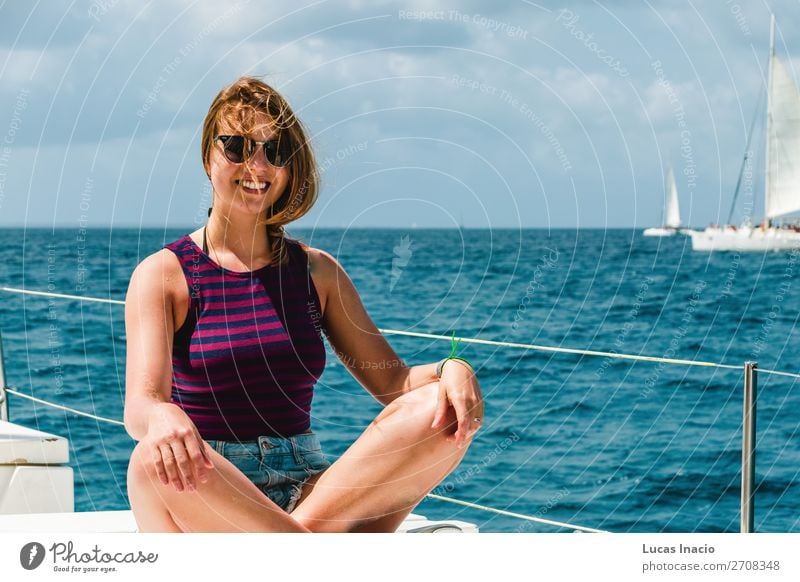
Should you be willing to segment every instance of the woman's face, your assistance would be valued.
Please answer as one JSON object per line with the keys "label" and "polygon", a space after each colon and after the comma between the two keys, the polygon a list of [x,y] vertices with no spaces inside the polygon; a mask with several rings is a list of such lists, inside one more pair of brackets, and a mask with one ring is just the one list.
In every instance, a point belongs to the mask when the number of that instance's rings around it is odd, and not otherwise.
{"label": "woman's face", "polygon": [[[264,214],[267,209],[280,199],[290,181],[290,172],[288,167],[275,167],[268,162],[262,147],[258,147],[254,156],[240,164],[231,163],[225,156],[222,141],[216,140],[212,146],[207,168],[214,191],[214,205],[228,213]],[[269,117],[259,112],[254,118],[250,131],[243,134],[252,141],[263,142],[272,139],[274,134]],[[218,125],[218,135],[243,135],[240,130],[233,129],[241,125],[237,122],[231,122],[223,118]]]}

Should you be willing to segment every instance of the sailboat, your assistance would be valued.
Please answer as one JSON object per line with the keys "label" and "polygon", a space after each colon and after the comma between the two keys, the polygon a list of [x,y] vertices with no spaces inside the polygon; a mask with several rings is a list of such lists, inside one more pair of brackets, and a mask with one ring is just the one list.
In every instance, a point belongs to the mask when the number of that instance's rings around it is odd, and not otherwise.
{"label": "sailboat", "polygon": [[765,218],[757,227],[748,221],[738,227],[731,225],[719,226],[713,225],[702,231],[690,231],[693,249],[700,251],[722,250],[727,251],[752,251],[783,250],[800,248],[800,227],[794,224],[773,224],[774,220],[800,210],[800,94],[787,69],[775,53],[775,19],[773,14],[771,18],[769,70],[767,88],[766,135]]}
{"label": "sailboat", "polygon": [[668,171],[665,192],[666,192],[665,207],[665,226],[646,228],[643,233],[644,236],[653,236],[662,237],[675,235],[681,227],[681,220],[679,207],[678,194],[673,171],[671,166]]}

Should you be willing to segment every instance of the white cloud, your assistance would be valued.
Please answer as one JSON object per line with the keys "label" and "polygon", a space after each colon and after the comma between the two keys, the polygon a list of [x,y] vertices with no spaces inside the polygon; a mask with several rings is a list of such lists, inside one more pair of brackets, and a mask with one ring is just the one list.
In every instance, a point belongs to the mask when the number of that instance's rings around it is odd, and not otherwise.
{"label": "white cloud", "polygon": [[643,93],[643,100],[645,104],[647,117],[656,125],[666,122],[674,123],[676,112],[683,111],[685,115],[692,111],[696,112],[698,107],[706,108],[702,95],[696,82],[692,81],[682,82],[672,82],[666,79],[661,81],[654,81],[647,85]]}
{"label": "white cloud", "polygon": [[628,98],[622,88],[621,82],[603,73],[589,73],[578,71],[572,68],[558,67],[555,72],[549,75],[549,82],[560,96],[570,106],[580,110],[608,110],[609,106],[619,105],[627,102]]}
{"label": "white cloud", "polygon": [[46,49],[18,49],[0,48],[0,77],[2,81],[0,85],[0,91],[8,93],[17,93],[21,87],[52,86],[63,74],[72,52],[71,48],[58,47]]}

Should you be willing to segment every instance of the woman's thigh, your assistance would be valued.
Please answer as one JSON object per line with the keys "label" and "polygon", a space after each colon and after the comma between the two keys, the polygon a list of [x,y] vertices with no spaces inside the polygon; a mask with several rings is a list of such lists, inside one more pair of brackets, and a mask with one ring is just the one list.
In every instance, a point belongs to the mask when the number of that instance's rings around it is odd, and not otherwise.
{"label": "woman's thigh", "polygon": [[292,515],[312,531],[394,531],[418,502],[445,477],[462,459],[468,447],[458,448],[444,437],[453,430],[452,423],[456,420],[453,411],[449,411],[445,428],[434,430],[430,428],[439,383],[432,383],[402,397],[385,408],[354,443],[331,467],[309,479]]}

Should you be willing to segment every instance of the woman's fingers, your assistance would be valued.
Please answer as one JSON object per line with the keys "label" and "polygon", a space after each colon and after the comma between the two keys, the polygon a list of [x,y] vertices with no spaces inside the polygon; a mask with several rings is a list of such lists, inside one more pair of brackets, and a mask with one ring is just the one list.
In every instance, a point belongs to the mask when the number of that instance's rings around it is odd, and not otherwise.
{"label": "woman's fingers", "polygon": [[184,486],[191,491],[196,490],[196,477],[194,465],[190,458],[183,440],[179,440],[171,442],[171,447],[180,477]]}
{"label": "woman's fingers", "polygon": [[453,407],[457,420],[457,427],[454,433],[447,436],[446,440],[453,443],[460,448],[474,436],[480,428],[483,421],[483,401],[477,381],[473,376],[457,382],[449,377],[447,381],[440,379],[435,415],[431,428],[439,428],[447,416],[449,407]]}
{"label": "woman's fingers", "polygon": [[172,484],[177,491],[181,492],[187,489],[191,491],[196,490],[198,483],[206,483],[208,479],[208,470],[214,467],[205,448],[205,442],[201,439],[193,436],[180,440],[173,440],[162,444],[154,449],[154,456],[153,460],[160,480],[165,485]]}
{"label": "woman's fingers", "polygon": [[153,451],[152,458],[155,468],[156,472],[161,483],[165,485],[169,485],[169,479],[164,465],[160,448],[155,447],[151,450]]}
{"label": "woman's fingers", "polygon": [[468,411],[469,426],[466,438],[467,441],[471,440],[481,427],[483,422],[483,407],[481,402],[478,402],[468,407],[469,413]]}
{"label": "woman's fingers", "polygon": [[186,438],[184,442],[186,451],[192,467],[192,471],[198,482],[205,483],[208,481],[208,470],[207,463],[210,462],[205,453],[204,448],[204,442],[201,440],[199,441],[194,436]]}
{"label": "woman's fingers", "polygon": [[464,398],[451,398],[451,402],[454,408],[457,420],[457,429],[454,435],[454,443],[460,448],[465,442],[470,419],[468,417],[468,412]]}
{"label": "woman's fingers", "polygon": [[159,449],[164,467],[168,478],[168,482],[173,484],[177,491],[182,492],[184,488],[175,459],[175,455],[169,443],[165,443],[160,446]]}
{"label": "woman's fingers", "polygon": [[483,405],[482,400],[477,400],[472,397],[451,397],[450,400],[455,410],[456,416],[458,420],[458,427],[453,440],[458,447],[462,447],[466,442],[470,441],[480,428],[483,421]]}
{"label": "woman's fingers", "polygon": [[199,445],[203,458],[203,462],[206,468],[213,469],[214,465],[210,457],[207,449],[207,445],[203,439],[197,431],[195,431],[195,437]]}
{"label": "woman's fingers", "polygon": [[209,470],[214,468],[207,446],[194,424],[182,410],[174,406],[158,408],[159,414],[153,416],[150,422],[147,439],[151,444],[153,452],[153,462],[160,481],[166,485],[172,484],[179,493],[187,489],[191,491],[196,490],[198,482],[206,482]]}
{"label": "woman's fingers", "polygon": [[446,389],[442,382],[440,380],[438,393],[436,410],[431,427],[433,429],[439,428],[443,420],[446,416],[448,408],[448,403]]}

